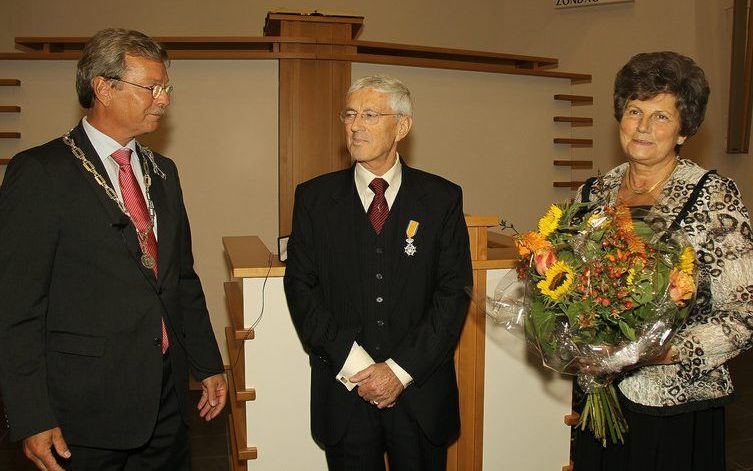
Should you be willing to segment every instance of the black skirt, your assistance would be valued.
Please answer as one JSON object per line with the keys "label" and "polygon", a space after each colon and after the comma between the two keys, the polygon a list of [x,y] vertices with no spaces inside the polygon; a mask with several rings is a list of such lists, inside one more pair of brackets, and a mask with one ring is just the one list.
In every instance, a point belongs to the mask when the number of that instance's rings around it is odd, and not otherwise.
{"label": "black skirt", "polygon": [[578,428],[574,430],[573,471],[725,471],[725,413],[724,406],[666,416],[655,416],[631,410],[625,399],[621,397],[622,407],[629,429],[623,445],[615,445],[608,441],[607,447],[602,447],[601,442],[596,440],[589,430],[582,431]]}

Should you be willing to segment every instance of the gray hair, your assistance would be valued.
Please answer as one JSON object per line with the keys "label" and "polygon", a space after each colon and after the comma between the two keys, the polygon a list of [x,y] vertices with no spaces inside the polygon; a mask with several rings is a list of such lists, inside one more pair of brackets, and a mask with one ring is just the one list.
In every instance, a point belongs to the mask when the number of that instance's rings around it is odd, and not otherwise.
{"label": "gray hair", "polygon": [[82,55],[77,64],[76,81],[76,88],[80,105],[87,109],[93,106],[94,99],[93,80],[98,76],[109,78],[122,78],[126,71],[126,54],[150,59],[163,62],[167,66],[169,62],[167,51],[159,44],[141,32],[123,29],[109,28],[97,32],[84,47]]}
{"label": "gray hair", "polygon": [[389,95],[390,105],[393,112],[406,116],[413,116],[413,102],[410,91],[401,81],[393,77],[385,75],[378,74],[363,77],[353,82],[347,93],[346,98],[355,92],[364,89],[372,89]]}

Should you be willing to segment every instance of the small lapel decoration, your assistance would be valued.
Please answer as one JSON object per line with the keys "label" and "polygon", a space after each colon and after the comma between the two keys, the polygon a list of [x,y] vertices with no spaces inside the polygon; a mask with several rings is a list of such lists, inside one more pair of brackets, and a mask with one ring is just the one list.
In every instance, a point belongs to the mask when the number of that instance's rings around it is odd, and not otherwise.
{"label": "small lapel decoration", "polygon": [[409,256],[413,256],[416,252],[418,250],[414,244],[414,238],[413,238],[416,234],[419,226],[418,222],[414,220],[410,220],[406,229],[406,234],[407,236],[406,241],[406,245],[404,249],[405,253]]}

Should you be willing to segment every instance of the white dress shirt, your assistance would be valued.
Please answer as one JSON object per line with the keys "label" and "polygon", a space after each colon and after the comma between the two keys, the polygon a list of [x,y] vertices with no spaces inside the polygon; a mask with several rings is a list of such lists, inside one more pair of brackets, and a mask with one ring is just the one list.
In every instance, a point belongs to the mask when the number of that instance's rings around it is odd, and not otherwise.
{"label": "white dress shirt", "polygon": [[[90,124],[85,116],[82,121],[84,131],[89,139],[103,164],[112,185],[120,201],[123,202],[119,181],[119,166],[112,156],[112,154],[119,149],[124,148],[119,143]],[[138,157],[136,149],[136,141],[133,139],[126,144],[125,148],[132,150],[131,157],[131,165],[133,172],[140,187],[145,200],[148,202],[141,163]],[[155,238],[157,238],[157,222],[155,213],[154,229]]]}
{"label": "white dress shirt", "polygon": [[[382,178],[389,184],[385,192],[385,198],[388,204],[388,208],[391,208],[395,200],[402,181],[402,168],[398,154],[395,164],[381,177],[372,173],[359,163],[355,164],[355,183],[357,192],[365,211],[367,211],[376,194],[368,186],[374,178]],[[340,381],[351,391],[357,384],[350,383],[349,378],[369,366],[375,363],[369,354],[355,341],[341,371],[335,377]],[[385,362],[400,381],[405,388],[412,382],[412,376],[390,358]]]}

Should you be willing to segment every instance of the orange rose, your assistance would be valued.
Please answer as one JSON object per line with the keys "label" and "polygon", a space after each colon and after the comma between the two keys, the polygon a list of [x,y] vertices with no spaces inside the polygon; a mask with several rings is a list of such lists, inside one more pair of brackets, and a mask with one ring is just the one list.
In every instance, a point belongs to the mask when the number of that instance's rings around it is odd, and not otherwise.
{"label": "orange rose", "polygon": [[695,292],[695,286],[693,278],[685,272],[675,268],[671,270],[669,277],[669,294],[672,301],[679,306],[685,305],[685,301],[690,300]]}
{"label": "orange rose", "polygon": [[534,262],[536,270],[538,274],[544,276],[549,267],[554,264],[557,260],[556,256],[552,250],[545,249],[539,251],[535,253],[534,258]]}

